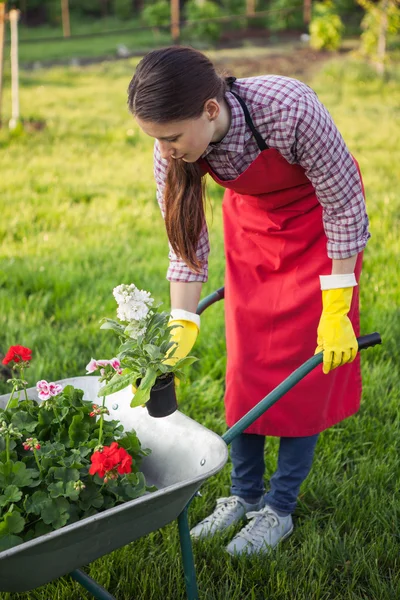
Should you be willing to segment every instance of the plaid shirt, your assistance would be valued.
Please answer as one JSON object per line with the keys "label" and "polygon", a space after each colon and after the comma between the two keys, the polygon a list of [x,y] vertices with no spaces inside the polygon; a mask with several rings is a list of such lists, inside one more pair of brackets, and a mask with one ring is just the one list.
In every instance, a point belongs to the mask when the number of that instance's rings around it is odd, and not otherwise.
{"label": "plaid shirt", "polygon": [[[361,252],[364,248],[370,235],[368,231],[368,221],[360,177],[352,157],[326,108],[321,104],[314,91],[302,82],[282,76],[259,76],[235,81],[232,88],[245,102],[250,112],[254,125],[270,148],[275,148],[291,164],[298,164],[303,167],[316,192],[317,197],[323,208],[323,223],[327,239],[327,253],[331,259],[344,259]],[[229,131],[220,142],[209,145],[204,153],[211,168],[223,181],[237,178],[257,157],[260,151],[250,129],[246,123],[244,114],[238,100],[228,91],[225,96],[231,111],[231,122]],[[167,275],[167,280],[187,282],[207,281],[209,245],[208,232],[205,225],[199,240],[197,255],[204,265],[202,273],[196,274],[170,250],[169,257],[170,263]],[[164,215],[163,198],[168,161],[161,158],[157,141],[154,148],[154,172],[157,185],[157,200]]]}

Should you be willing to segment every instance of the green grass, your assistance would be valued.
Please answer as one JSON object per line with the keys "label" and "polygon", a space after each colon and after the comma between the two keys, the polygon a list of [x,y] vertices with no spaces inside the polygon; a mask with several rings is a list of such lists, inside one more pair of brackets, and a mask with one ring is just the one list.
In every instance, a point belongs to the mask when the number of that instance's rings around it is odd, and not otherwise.
{"label": "green grass", "polygon": [[[0,224],[0,349],[4,354],[10,344],[22,344],[33,348],[33,364],[28,374],[30,386],[40,378],[51,379],[83,374],[90,356],[105,357],[115,353],[113,338],[99,328],[99,319],[116,314],[112,290],[116,284],[133,282],[150,292],[168,308],[167,242],[155,195],[152,173],[152,142],[140,133],[126,109],[125,92],[136,61],[121,62],[21,74],[21,104],[24,116],[47,120],[44,131],[11,136],[7,131],[0,132],[2,218]],[[364,396],[360,413],[321,434],[312,472],[303,486],[295,518],[295,534],[269,558],[233,560],[223,551],[230,535],[194,547],[201,600],[387,600],[400,598],[399,520],[400,446],[399,428],[400,252],[400,205],[398,197],[400,152],[400,71],[394,66],[390,81],[379,82],[368,68],[348,60],[331,62],[311,83],[334,117],[363,171],[372,235],[366,251],[361,290],[363,334],[377,330],[383,335],[383,346],[363,353]],[[86,570],[120,600],[179,600],[185,597],[176,524],[172,524],[90,565]],[[222,301],[204,313],[201,335],[194,351],[201,359],[191,368],[189,380],[178,389],[181,411],[220,434],[224,433],[223,398],[225,356]],[[223,251],[220,203],[222,191],[212,184],[210,280],[204,287],[204,296],[223,284]],[[90,596],[68,577],[26,594],[0,594],[1,600],[80,600]],[[194,500],[190,513],[191,524],[211,511],[217,497],[229,493],[229,465],[204,485],[202,498]],[[269,438],[266,457],[267,477],[275,468],[277,440]],[[7,84],[3,107],[9,107],[9,90]],[[4,373],[0,393],[7,392]]]}

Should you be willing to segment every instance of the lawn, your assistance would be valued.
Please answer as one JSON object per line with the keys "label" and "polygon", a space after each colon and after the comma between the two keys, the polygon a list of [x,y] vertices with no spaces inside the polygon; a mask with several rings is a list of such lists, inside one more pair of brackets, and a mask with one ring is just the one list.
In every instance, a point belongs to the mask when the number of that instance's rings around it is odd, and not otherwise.
{"label": "lawn", "polygon": [[[105,62],[91,67],[56,68],[21,74],[21,104],[23,117],[46,121],[44,130],[12,135],[5,129],[0,134],[2,218],[0,224],[0,351],[3,355],[11,344],[23,344],[33,349],[32,366],[28,374],[30,386],[43,377],[49,380],[83,374],[89,358],[114,355],[113,337],[98,329],[101,317],[116,315],[112,287],[129,281],[150,292],[168,308],[167,243],[152,177],[152,142],[141,134],[126,109],[126,89],[136,61]],[[400,336],[400,203],[398,194],[400,153],[400,68],[392,67],[390,80],[380,82],[369,68],[347,57],[330,61],[308,81],[326,104],[363,170],[372,236],[366,251],[361,290],[362,333],[381,332],[383,346],[363,353],[364,394],[360,413],[321,434],[313,470],[304,485],[295,515],[295,534],[268,558],[232,560],[223,550],[231,535],[194,546],[201,600],[384,600],[400,598],[399,488],[400,478],[399,394]],[[185,596],[176,524],[172,524],[88,566],[86,570],[120,600],[183,600]],[[223,302],[206,310],[195,354],[201,359],[191,368],[188,380],[178,390],[181,411],[222,435],[224,431],[223,400],[225,356]],[[209,224],[212,247],[209,282],[204,286],[203,297],[223,284],[224,267],[221,216],[222,191],[213,183],[210,188]],[[26,594],[0,594],[2,600],[77,600],[91,597],[68,577]],[[208,514],[218,496],[228,494],[229,465],[218,475],[208,481],[190,511],[191,524]],[[277,439],[269,439],[266,454],[267,474],[275,469]],[[7,392],[7,372],[3,368],[0,393]],[[3,106],[8,110],[10,90],[7,80]],[[227,59],[233,69],[243,50]]]}

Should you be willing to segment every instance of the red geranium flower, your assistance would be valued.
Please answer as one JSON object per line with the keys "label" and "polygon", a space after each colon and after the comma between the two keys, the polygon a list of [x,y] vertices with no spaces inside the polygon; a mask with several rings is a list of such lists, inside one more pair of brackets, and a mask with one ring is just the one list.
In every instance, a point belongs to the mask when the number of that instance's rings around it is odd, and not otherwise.
{"label": "red geranium flower", "polygon": [[31,360],[31,353],[32,351],[28,348],[18,345],[14,346],[11,346],[8,351],[2,362],[5,365],[13,361],[16,363],[18,363],[22,361],[26,362]]}
{"label": "red geranium flower", "polygon": [[91,457],[91,466],[88,472],[92,475],[97,474],[102,478],[106,477],[107,479],[114,478],[112,475],[117,472],[121,475],[132,471],[132,458],[124,448],[118,446],[117,442],[112,442],[111,446],[103,446],[103,450],[94,452]]}

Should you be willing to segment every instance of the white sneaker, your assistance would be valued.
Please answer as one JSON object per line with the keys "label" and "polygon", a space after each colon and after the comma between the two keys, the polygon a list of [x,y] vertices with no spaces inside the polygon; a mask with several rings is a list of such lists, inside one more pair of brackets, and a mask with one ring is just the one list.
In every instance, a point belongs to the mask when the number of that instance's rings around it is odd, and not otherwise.
{"label": "white sneaker", "polygon": [[233,538],[226,548],[227,552],[233,555],[260,553],[267,552],[273,548],[281,541],[289,537],[293,530],[293,523],[291,515],[283,517],[278,516],[272,508],[267,505],[259,511],[249,512],[246,517],[252,520]]}
{"label": "white sneaker", "polygon": [[234,495],[227,498],[221,498],[217,500],[217,505],[213,513],[191,529],[190,533],[193,538],[201,538],[212,535],[218,531],[224,530],[244,517],[244,515],[250,511],[256,511],[264,506],[264,497],[258,503],[252,504],[248,503],[240,497]]}

